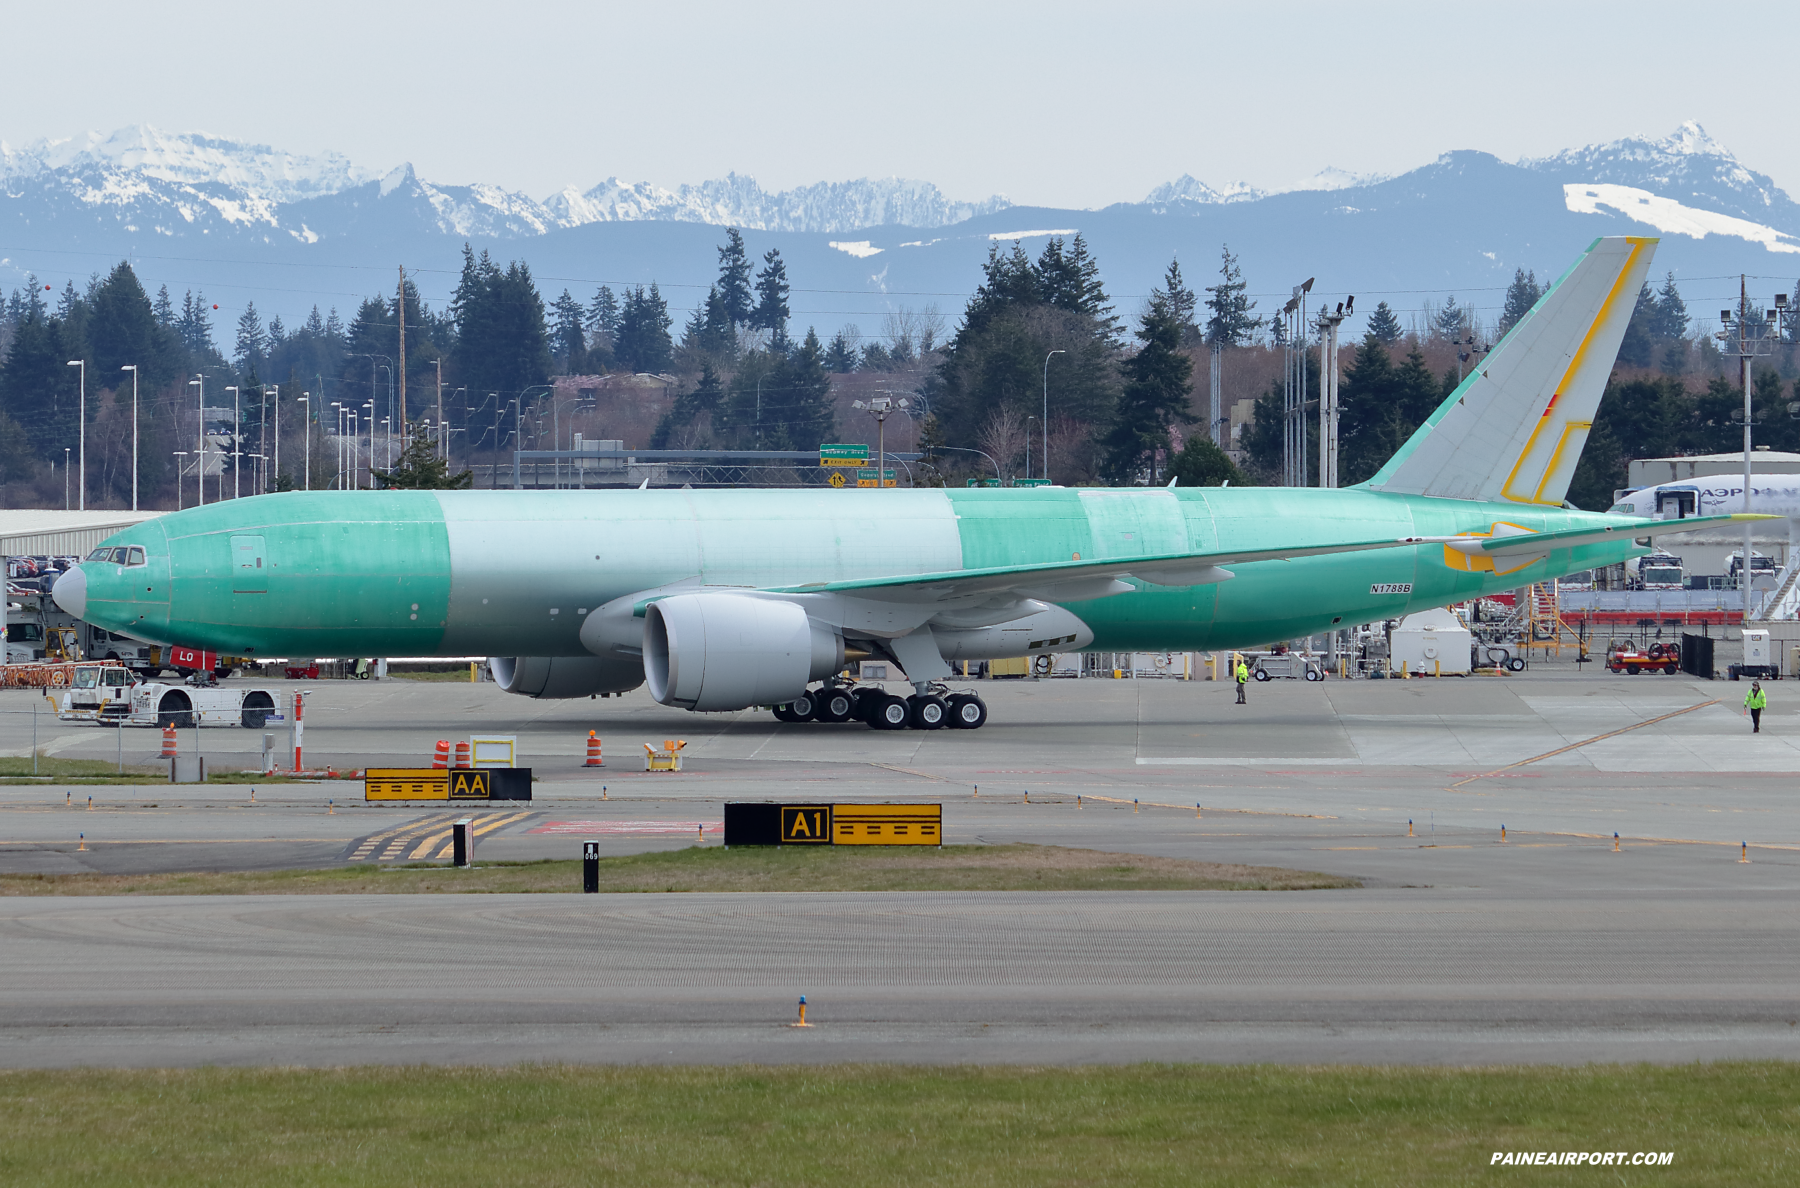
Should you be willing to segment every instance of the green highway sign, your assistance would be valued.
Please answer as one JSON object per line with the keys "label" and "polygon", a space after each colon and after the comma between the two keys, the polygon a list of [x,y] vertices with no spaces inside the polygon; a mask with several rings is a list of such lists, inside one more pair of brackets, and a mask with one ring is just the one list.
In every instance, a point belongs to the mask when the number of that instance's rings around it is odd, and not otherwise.
{"label": "green highway sign", "polygon": [[1013,480],[1013,486],[1018,487],[1041,487],[1051,485],[1051,481],[1046,478],[1025,478]]}
{"label": "green highway sign", "polygon": [[819,446],[821,467],[861,467],[867,464],[870,454],[870,448],[865,444],[855,444],[833,443]]}
{"label": "green highway sign", "polygon": [[896,468],[887,468],[880,472],[881,482],[877,482],[878,469],[871,467],[857,469],[857,487],[897,487]]}

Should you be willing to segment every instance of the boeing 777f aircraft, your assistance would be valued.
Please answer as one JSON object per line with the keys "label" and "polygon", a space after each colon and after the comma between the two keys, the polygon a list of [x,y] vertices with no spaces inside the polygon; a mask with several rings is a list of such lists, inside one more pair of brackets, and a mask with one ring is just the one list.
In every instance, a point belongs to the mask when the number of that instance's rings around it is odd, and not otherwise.
{"label": "boeing 777f aircraft", "polygon": [[[1457,602],[1638,555],[1649,537],[1737,516],[1670,521],[1577,511],[1564,498],[1656,244],[1653,238],[1598,239],[1371,480],[1348,489],[1254,488],[1225,489],[365,491],[272,494],[177,512],[118,533],[55,586],[55,600],[78,618],[149,640],[251,656],[490,655],[496,680],[508,693],[568,699],[647,686],[660,703],[701,712],[774,705],[780,717],[865,718],[877,728],[980,727],[988,712],[977,696],[949,688],[950,662],[1072,651],[1205,650],[1257,645]],[[857,701],[835,675],[856,655],[897,660],[915,689],[910,699],[871,690]]]}

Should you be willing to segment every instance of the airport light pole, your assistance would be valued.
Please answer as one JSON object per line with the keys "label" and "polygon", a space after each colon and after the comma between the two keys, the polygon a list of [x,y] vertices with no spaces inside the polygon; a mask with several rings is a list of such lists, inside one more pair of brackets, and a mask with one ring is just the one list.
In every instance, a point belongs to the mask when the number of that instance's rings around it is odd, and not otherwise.
{"label": "airport light pole", "polygon": [[80,454],[79,509],[85,511],[85,429],[86,425],[85,408],[85,360],[70,360],[67,365],[80,368],[80,401],[79,406],[80,428],[79,440]]}
{"label": "airport light pole", "polygon": [[304,470],[303,481],[303,490],[310,491],[310,392],[304,392],[297,402],[306,406],[303,412]]}
{"label": "airport light pole", "polygon": [[241,426],[241,398],[240,389],[234,385],[227,385],[225,389],[233,394],[234,404],[234,426],[232,438],[233,444],[234,499],[240,497],[240,489],[238,459],[240,458],[239,441]]}
{"label": "airport light pole", "polygon": [[132,510],[137,512],[139,500],[139,433],[138,412],[139,408],[138,391],[138,365],[123,365],[120,370],[132,372],[133,378],[133,407],[132,422],[133,460],[132,475],[133,493]]}
{"label": "airport light pole", "polygon": [[1353,314],[1354,298],[1352,294],[1332,312],[1329,308],[1320,311],[1319,320],[1321,334],[1320,463],[1320,487],[1336,488],[1338,484],[1339,370],[1339,332],[1342,321]]}
{"label": "airport light pole", "polygon": [[[442,428],[444,415],[443,394],[443,384],[441,372],[441,357],[433,360],[436,371],[437,411],[437,418],[439,425],[439,439],[440,453],[443,447],[444,439]],[[443,458],[447,463],[447,454]]]}
{"label": "airport light pole", "polygon": [[198,501],[196,506],[204,506],[204,462],[205,450],[204,377],[204,373],[196,373],[197,378],[188,382],[189,386],[196,386],[198,390],[198,439],[196,456],[198,461],[197,472]]}
{"label": "airport light pole", "polygon": [[[361,406],[368,410],[367,425],[369,437],[369,449],[368,453],[369,461],[370,478],[371,484],[375,450],[375,431],[376,423],[375,418],[376,402],[372,399]],[[361,484],[362,480],[359,475],[357,486],[361,490]]]}
{"label": "airport light pole", "polygon": [[342,489],[342,443],[343,409],[341,402],[330,402],[330,406],[336,411],[336,432],[334,436],[335,464],[335,472],[333,478],[333,485],[338,489]]}
{"label": "airport light pole", "polygon": [[1027,416],[1026,421],[1025,444],[1025,477],[1028,481],[1031,477],[1031,464],[1029,446],[1030,442],[1029,423],[1040,418],[1036,416]]}
{"label": "airport light pole", "polygon": [[[1042,465],[1043,477],[1048,479],[1048,452],[1047,431],[1048,419],[1047,376],[1050,359],[1055,355],[1068,352],[1061,349],[1049,351],[1045,358],[1043,372],[1043,398],[1042,417],[1040,426],[1043,434]],[[1027,444],[1027,477],[1029,477],[1029,452]]]}
{"label": "airport light pole", "polygon": [[903,412],[910,407],[910,401],[905,398],[894,399],[889,393],[872,397],[869,401],[853,401],[853,407],[867,412],[876,419],[878,426],[878,461],[876,479],[877,490],[885,486],[885,419],[896,411]]}
{"label": "airport light pole", "polygon": [[271,482],[278,482],[280,472],[279,463],[280,431],[279,427],[280,413],[279,401],[280,397],[280,384],[274,385],[264,385],[265,394],[273,387],[273,458],[270,470]]}
{"label": "airport light pole", "polygon": [[[1740,275],[1740,299],[1736,314],[1730,309],[1721,310],[1722,329],[1715,336],[1734,348],[1723,353],[1737,357],[1740,365],[1743,397],[1744,512],[1752,511],[1753,454],[1753,363],[1755,358],[1770,353],[1777,341],[1781,317],[1789,310],[1788,295],[1779,293],[1764,318],[1751,318],[1746,275]],[[1753,522],[1746,520],[1744,527],[1744,544],[1739,579],[1744,620],[1748,622],[1751,611],[1750,600],[1753,582],[1752,557]]]}

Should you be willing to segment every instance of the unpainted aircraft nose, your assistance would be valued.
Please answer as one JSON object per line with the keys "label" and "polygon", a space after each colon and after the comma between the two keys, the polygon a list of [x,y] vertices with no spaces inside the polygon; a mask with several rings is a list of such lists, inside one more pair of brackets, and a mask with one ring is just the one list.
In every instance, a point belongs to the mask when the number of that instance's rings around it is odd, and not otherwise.
{"label": "unpainted aircraft nose", "polygon": [[87,595],[87,581],[83,568],[76,566],[64,572],[57,580],[51,590],[53,599],[62,610],[78,619],[85,619]]}

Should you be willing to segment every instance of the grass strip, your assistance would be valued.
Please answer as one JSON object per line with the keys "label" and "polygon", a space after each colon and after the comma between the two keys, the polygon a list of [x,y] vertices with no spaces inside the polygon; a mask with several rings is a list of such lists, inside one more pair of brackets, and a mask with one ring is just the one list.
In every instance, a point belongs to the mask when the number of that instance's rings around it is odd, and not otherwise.
{"label": "grass strip", "polygon": [[[499,1185],[762,1185],[955,1186],[1066,1185],[1468,1185],[1523,1178],[1534,1184],[1785,1185],[1795,1181],[1800,1066],[1775,1062],[1479,1069],[1161,1065],[1074,1068],[853,1066],[620,1068],[590,1067],[107,1070],[0,1072],[0,1183],[46,1186],[128,1183],[136,1185]],[[1669,1167],[1492,1167],[1495,1151],[1673,1151]]]}
{"label": "grass strip", "polygon": [[[1059,847],[1017,844],[1000,846],[888,847],[693,847],[600,859],[600,889],[605,892],[1303,890],[1356,887],[1359,881],[1321,873]],[[434,864],[382,865],[372,861],[330,869],[213,873],[0,875],[0,895],[117,895],[339,893],[577,893],[583,878],[579,860],[481,864],[469,870]]]}
{"label": "grass strip", "polygon": [[[32,759],[28,757],[0,757],[0,785],[128,785],[170,783],[167,765],[125,764],[122,772],[115,761],[38,756],[35,774]],[[210,771],[207,783],[232,784],[271,784],[311,782],[277,774],[265,774],[255,771]]]}

